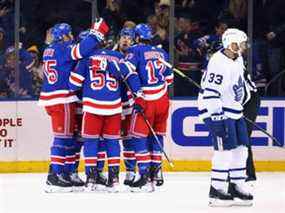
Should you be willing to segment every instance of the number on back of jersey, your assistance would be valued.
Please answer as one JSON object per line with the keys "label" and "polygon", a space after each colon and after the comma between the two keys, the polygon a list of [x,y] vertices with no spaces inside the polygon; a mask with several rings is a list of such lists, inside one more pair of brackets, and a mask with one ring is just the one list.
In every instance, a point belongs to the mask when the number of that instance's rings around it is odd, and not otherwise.
{"label": "number on back of jersey", "polygon": [[58,80],[58,72],[55,68],[57,64],[56,60],[46,60],[48,61],[44,61],[44,74],[46,77],[49,84],[55,84]]}

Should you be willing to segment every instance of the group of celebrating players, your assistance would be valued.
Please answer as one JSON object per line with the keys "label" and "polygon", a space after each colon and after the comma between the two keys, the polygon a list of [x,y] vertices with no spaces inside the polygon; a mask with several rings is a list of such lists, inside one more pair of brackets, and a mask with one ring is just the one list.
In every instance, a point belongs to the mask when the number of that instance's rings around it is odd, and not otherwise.
{"label": "group of celebrating players", "polygon": [[[109,29],[103,19],[98,19],[89,30],[80,34],[78,42],[74,42],[70,26],[64,23],[55,25],[51,30],[52,42],[45,50],[43,56],[45,71],[45,76],[39,100],[39,104],[44,106],[52,122],[54,138],[51,148],[51,160],[50,169],[47,179],[47,192],[68,192],[81,189],[88,191],[97,191],[103,188],[110,192],[119,192],[120,157],[121,153],[119,142],[122,138],[124,160],[127,172],[124,183],[129,186],[131,191],[153,192],[155,187],[163,184],[161,161],[162,163],[161,147],[166,130],[169,107],[168,86],[173,82],[173,72],[161,62],[168,61],[168,54],[162,49],[151,45],[152,31],[147,24],[139,24],[133,28],[122,28],[118,44],[118,49],[112,50],[104,47],[104,41]],[[245,186],[246,172],[247,147],[249,142],[246,124],[243,115],[243,106],[250,98],[250,91],[255,90],[254,85],[247,76],[242,55],[247,45],[247,37],[245,33],[237,29],[231,28],[224,32],[222,39],[223,48],[215,53],[211,58],[201,81],[201,88],[198,98],[198,106],[201,118],[211,133],[214,150],[212,162],[211,183],[209,196],[210,200],[210,206],[230,206],[235,205],[252,206],[253,196]],[[81,147],[83,147],[85,166],[86,182],[82,181],[79,177],[77,171]],[[108,178],[102,173],[105,156],[107,156],[108,168]],[[155,134],[150,129],[154,130]]]}
{"label": "group of celebrating players", "polygon": [[[104,47],[105,39],[109,29],[106,22],[100,17],[89,30],[81,33],[77,42],[74,41],[70,25],[65,23],[57,24],[51,29],[52,42],[45,50],[43,54],[44,72],[44,80],[38,104],[44,106],[51,119],[54,137],[51,147],[51,159],[50,169],[46,183],[46,192],[67,192],[80,190],[95,191],[103,189],[112,192],[119,192],[119,184],[120,158],[121,153],[119,141],[122,138],[124,160],[126,169],[126,175],[124,184],[129,186],[132,191],[143,191],[150,192],[154,191],[155,187],[163,184],[161,161],[162,163],[161,149],[158,143],[163,146],[163,137],[166,132],[166,124],[169,109],[168,86],[173,82],[173,72],[161,63],[159,59],[168,60],[168,54],[162,49],[151,45],[152,31],[147,24],[139,24],[133,28],[122,28],[118,44],[118,49],[112,50]],[[77,173],[81,147],[83,147],[85,166],[86,182],[80,179]],[[156,142],[146,123],[145,118],[149,122],[160,140]],[[106,179],[103,173],[104,162],[106,155],[108,164],[108,176]]]}

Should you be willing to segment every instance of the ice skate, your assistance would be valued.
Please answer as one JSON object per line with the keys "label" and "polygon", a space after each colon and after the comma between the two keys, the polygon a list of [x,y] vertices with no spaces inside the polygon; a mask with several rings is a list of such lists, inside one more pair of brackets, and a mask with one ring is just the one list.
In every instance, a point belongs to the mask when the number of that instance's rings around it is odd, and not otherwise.
{"label": "ice skate", "polygon": [[106,187],[108,192],[112,193],[116,193],[119,192],[119,168],[109,168],[108,178],[107,187]]}
{"label": "ice skate", "polygon": [[138,174],[136,179],[134,180],[130,186],[131,188],[130,187],[131,192],[153,192],[154,190],[154,189],[153,185],[152,185],[148,174],[144,174],[142,175]]}
{"label": "ice skate", "polygon": [[155,186],[162,186],[164,183],[163,175],[161,167],[152,167],[151,170],[150,174],[151,178],[151,180]]}
{"label": "ice skate", "polygon": [[96,190],[99,191],[105,191],[107,183],[107,179],[102,171],[98,172],[100,171],[98,171],[96,179]]}
{"label": "ice skate", "polygon": [[126,177],[125,175],[124,185],[130,186],[132,184],[135,179],[135,172],[133,171],[126,171]]}
{"label": "ice skate", "polygon": [[210,187],[209,198],[209,206],[212,207],[228,207],[232,206],[234,201],[232,195],[221,190],[217,190],[212,186]]}
{"label": "ice skate", "polygon": [[69,181],[65,179],[64,179],[62,174],[49,173],[47,179],[46,183],[45,192],[50,193],[59,193],[72,192],[72,183]]}
{"label": "ice skate", "polygon": [[85,184],[85,191],[88,192],[94,192],[96,190],[96,186],[97,176],[98,176],[96,170],[97,169],[92,169],[94,168],[90,169],[90,173],[87,176]]}
{"label": "ice skate", "polygon": [[77,192],[85,190],[84,189],[85,182],[79,177],[78,173],[74,172],[75,173],[72,173],[69,175],[71,182],[73,186],[73,191]]}
{"label": "ice skate", "polygon": [[234,205],[239,206],[252,206],[253,204],[253,197],[250,193],[245,184],[244,184],[240,186],[236,184],[232,183],[230,183],[229,186],[229,192],[233,197],[234,201]]}

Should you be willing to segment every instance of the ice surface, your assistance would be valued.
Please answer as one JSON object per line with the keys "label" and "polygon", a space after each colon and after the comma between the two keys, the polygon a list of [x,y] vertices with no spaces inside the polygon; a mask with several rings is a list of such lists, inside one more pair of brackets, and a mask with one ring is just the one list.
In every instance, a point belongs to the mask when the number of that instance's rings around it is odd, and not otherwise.
{"label": "ice surface", "polygon": [[103,193],[77,193],[55,194],[48,194],[43,191],[44,183],[46,178],[46,174],[0,174],[0,213],[92,213],[143,213],[224,213],[285,213],[285,173],[258,173],[258,180],[255,185],[255,195],[254,206],[250,207],[240,207],[214,208],[208,207],[209,173],[190,173],[169,173],[165,174],[165,178],[166,182],[162,189],[153,193],[133,193],[129,192],[122,186],[122,192],[117,194]]}

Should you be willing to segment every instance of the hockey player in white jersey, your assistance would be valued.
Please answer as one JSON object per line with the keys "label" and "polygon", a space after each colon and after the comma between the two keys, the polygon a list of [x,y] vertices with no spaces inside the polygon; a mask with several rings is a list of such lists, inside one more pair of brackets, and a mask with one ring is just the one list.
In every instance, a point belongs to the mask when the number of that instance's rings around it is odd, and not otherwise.
{"label": "hockey player in white jersey", "polygon": [[202,89],[199,94],[198,99],[198,104],[200,113],[200,117],[205,123],[209,130],[212,140],[214,151],[212,162],[211,183],[209,197],[209,206],[227,206],[238,205],[251,206],[253,197],[248,191],[245,184],[246,174],[247,145],[249,141],[247,133],[245,120],[243,118],[243,108],[242,104],[246,98],[245,80],[243,76],[245,67],[241,53],[246,49],[247,41],[247,37],[245,33],[237,29],[232,28],[225,31],[222,37],[223,49],[215,53],[210,60],[206,71],[202,79],[201,84]]}

